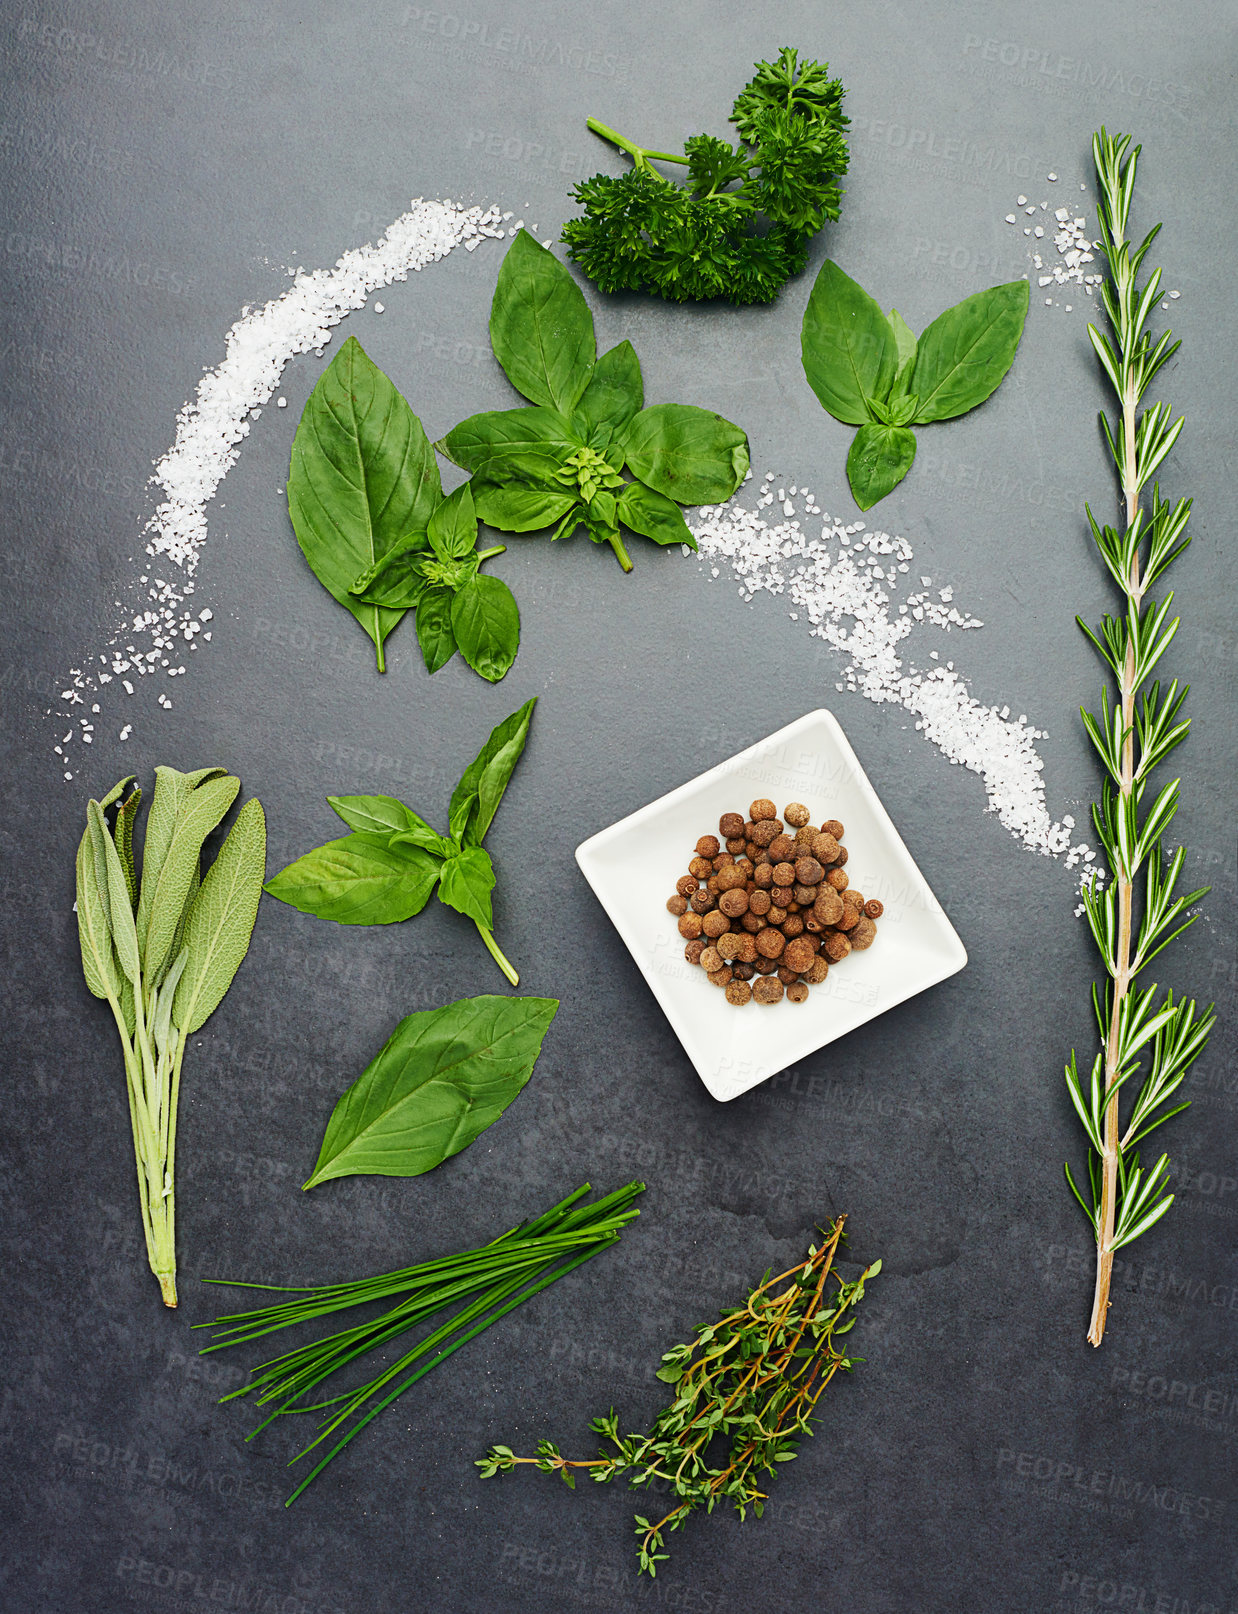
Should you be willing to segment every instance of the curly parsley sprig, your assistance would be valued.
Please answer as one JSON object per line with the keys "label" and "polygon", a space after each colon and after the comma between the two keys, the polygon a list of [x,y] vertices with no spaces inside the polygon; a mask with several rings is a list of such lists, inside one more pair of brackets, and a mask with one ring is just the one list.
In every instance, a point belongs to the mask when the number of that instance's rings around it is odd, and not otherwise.
{"label": "curly parsley sprig", "polygon": [[[680,154],[642,147],[591,116],[587,127],[632,157],[634,167],[619,177],[597,173],[572,191],[584,208],[583,216],[566,223],[562,238],[574,260],[602,291],[647,290],[675,301],[725,299],[739,304],[772,302],[786,279],[804,269],[808,239],[840,214],[841,180],[848,164],[842,82],[829,77],[828,63],[799,62],[797,50],[784,47],[774,63],[762,61],[734,104],[730,119],[741,137],[737,145],[707,134],[691,136]],[[654,161],[686,166],[687,182],[682,186],[658,172]]]}

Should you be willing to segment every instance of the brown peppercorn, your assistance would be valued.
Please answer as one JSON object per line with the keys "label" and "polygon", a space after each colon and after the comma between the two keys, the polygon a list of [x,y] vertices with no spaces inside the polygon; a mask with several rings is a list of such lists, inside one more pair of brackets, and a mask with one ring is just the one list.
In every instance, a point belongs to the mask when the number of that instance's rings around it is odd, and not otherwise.
{"label": "brown peppercorn", "polygon": [[703,916],[702,923],[703,934],[710,939],[715,939],[725,934],[729,927],[729,921],[725,915],[716,909]]}
{"label": "brown peppercorn", "polygon": [[737,933],[728,931],[717,938],[715,949],[723,962],[729,963],[733,962],[738,953],[740,945],[740,938]]}
{"label": "brown peppercorn", "polygon": [[754,961],[753,967],[756,973],[762,975],[770,975],[777,971],[778,965],[776,960],[759,955]]}
{"label": "brown peppercorn", "polygon": [[744,820],[741,814],[734,812],[728,812],[721,815],[719,822],[719,834],[725,839],[731,839],[743,834]]}
{"label": "brown peppercorn", "polygon": [[848,937],[853,950],[867,950],[872,944],[876,937],[877,929],[875,922],[862,914]]}
{"label": "brown peppercorn", "polygon": [[764,1005],[771,1005],[780,1001],[784,995],[784,987],[781,981],[773,976],[766,976],[755,982],[752,989],[753,999],[757,1002]]}
{"label": "brown peppercorn", "polygon": [[699,888],[690,899],[691,908],[698,914],[703,915],[715,906],[715,899],[712,893],[706,888]]}
{"label": "brown peppercorn", "polygon": [[818,827],[808,824],[796,829],[795,838],[797,848],[804,852],[811,852],[811,842],[819,832]]}
{"label": "brown peppercorn", "polygon": [[753,843],[760,849],[768,848],[771,844],[780,834],[782,830],[781,822],[777,818],[758,821],[754,826],[751,838]]}
{"label": "brown peppercorn", "polygon": [[777,880],[777,873],[775,873],[775,884],[771,889],[771,897],[775,906],[786,909],[793,900],[793,886],[780,884]]}
{"label": "brown peppercorn", "polygon": [[808,824],[810,817],[809,809],[804,804],[797,802],[792,802],[786,805],[783,816],[786,822],[798,829]]}
{"label": "brown peppercorn", "polygon": [[667,911],[676,916],[683,915],[688,909],[688,900],[680,894],[675,894],[666,902]]}
{"label": "brown peppercorn", "polygon": [[803,972],[806,981],[811,985],[817,985],[824,981],[828,973],[829,967],[829,959],[823,955],[818,955],[807,971]]}
{"label": "brown peppercorn", "polygon": [[749,811],[751,819],[756,822],[776,819],[777,811],[773,802],[766,798],[758,798],[751,803]]}
{"label": "brown peppercorn", "polygon": [[754,866],[753,878],[758,888],[768,890],[773,884],[773,870],[771,865],[766,863]]}
{"label": "brown peppercorn", "polygon": [[824,878],[828,885],[839,892],[845,891],[849,885],[849,878],[843,869],[836,867],[829,870]]}
{"label": "brown peppercorn", "polygon": [[805,886],[815,886],[820,884],[824,878],[825,870],[819,860],[811,856],[798,856],[795,861],[795,876],[798,883]]}
{"label": "brown peppercorn", "polygon": [[708,973],[707,977],[711,984],[719,988],[725,988],[732,979],[732,970],[728,965]]}
{"label": "brown peppercorn", "polygon": [[787,987],[786,994],[787,1000],[793,1003],[800,1003],[806,1001],[809,995],[809,988],[805,982],[798,980]]}
{"label": "brown peppercorn", "polygon": [[699,961],[700,965],[707,973],[711,973],[722,967],[725,961],[715,946],[710,946],[703,951]]}
{"label": "brown peppercorn", "polygon": [[744,843],[743,855],[749,859],[755,861],[763,849],[750,839]]}
{"label": "brown peppercorn", "polygon": [[751,964],[738,962],[732,965],[733,975],[733,979],[743,981],[749,981],[753,978],[754,970]]}
{"label": "brown peppercorn", "polygon": [[826,928],[815,916],[815,912],[809,914],[805,921],[805,928],[807,933],[814,935],[818,935]]}
{"label": "brown peppercorn", "polygon": [[832,926],[837,924],[843,913],[844,905],[841,898],[832,885],[825,884],[820,887],[813,909],[813,916],[823,926]]}
{"label": "brown peppercorn", "polygon": [[776,836],[768,849],[771,861],[778,863],[794,858],[796,854],[796,844],[793,838],[785,833]]}
{"label": "brown peppercorn", "polygon": [[822,830],[835,838],[835,840],[841,841],[845,832],[844,825],[836,819],[832,819],[825,822],[822,826]]}
{"label": "brown peppercorn", "polygon": [[791,899],[786,905],[787,911],[789,915],[795,915],[800,912],[801,906],[798,902],[794,900],[794,891]]}
{"label": "brown peppercorn", "polygon": [[797,972],[788,968],[784,965],[780,965],[776,973],[779,980],[786,986],[790,985],[794,981],[798,979]]}
{"label": "brown peppercorn", "polygon": [[720,849],[720,843],[716,836],[710,835],[704,835],[697,840],[696,847],[697,854],[705,858],[711,859],[717,855]]}
{"label": "brown peppercorn", "polygon": [[707,880],[714,873],[711,861],[701,856],[694,856],[688,866],[689,873],[699,881]]}
{"label": "brown peppercorn", "polygon": [[722,912],[730,919],[739,919],[747,912],[749,904],[748,894],[743,889],[730,889],[722,893],[719,900],[719,906]]}
{"label": "brown peppercorn", "polygon": [[776,959],[780,957],[786,945],[785,939],[781,932],[771,926],[761,931],[756,938],[756,951],[765,958]]}
{"label": "brown peppercorn", "polygon": [[717,876],[712,873],[706,883],[706,889],[716,897],[720,890]]}
{"label": "brown peppercorn", "polygon": [[870,919],[875,920],[881,917],[884,912],[884,906],[880,900],[874,898],[867,901],[864,905],[864,914]]}
{"label": "brown peppercorn", "polygon": [[700,937],[687,943],[684,953],[686,961],[693,965],[699,964],[700,957],[707,943]]}
{"label": "brown peppercorn", "polygon": [[734,856],[728,852],[723,851],[712,859],[712,868],[715,873],[720,873],[724,867],[734,866],[735,860]]}
{"label": "brown peppercorn", "polygon": [[688,940],[692,940],[700,936],[702,928],[701,916],[694,912],[688,912],[679,917],[677,927],[680,935]]}
{"label": "brown peppercorn", "polygon": [[811,849],[813,856],[826,867],[837,862],[840,849],[838,841],[830,834],[823,830],[814,838]]}
{"label": "brown peppercorn", "polygon": [[767,923],[772,926],[781,926],[787,918],[787,909],[774,903],[765,916]]}
{"label": "brown peppercorn", "polygon": [[797,884],[793,888],[793,897],[796,904],[802,908],[810,908],[814,905],[818,892],[817,887]]}
{"label": "brown peppercorn", "polygon": [[677,893],[687,898],[691,897],[698,888],[699,883],[694,876],[688,874],[680,877],[676,884]]}
{"label": "brown peppercorn", "polygon": [[745,856],[736,859],[734,866],[744,874],[746,878],[750,879],[754,876],[755,864]]}
{"label": "brown peppercorn", "polygon": [[746,839],[742,834],[737,836],[728,838],[725,844],[727,852],[735,856],[738,856],[743,853],[746,845]]}
{"label": "brown peppercorn", "polygon": [[840,846],[838,856],[836,860],[836,866],[840,868],[846,864],[849,858],[849,849],[844,846]]}
{"label": "brown peppercorn", "polygon": [[748,879],[745,883],[743,888],[750,897],[758,888],[754,879]]}
{"label": "brown peppercorn", "polygon": [[750,911],[742,917],[740,923],[745,932],[755,935],[765,927],[766,920],[756,913]]}
{"label": "brown peppercorn", "polygon": [[795,973],[803,973],[810,969],[816,955],[813,945],[804,937],[800,936],[789,941],[783,955],[784,965]]}
{"label": "brown peppercorn", "polygon": [[775,886],[789,889],[795,882],[795,869],[794,864],[782,860],[774,861],[773,877]]}
{"label": "brown peppercorn", "polygon": [[751,1001],[752,991],[746,981],[733,979],[727,984],[725,994],[728,1002],[736,1006],[745,1006]]}
{"label": "brown peppercorn", "polygon": [[798,912],[789,912],[781,927],[784,936],[789,940],[798,937],[804,933],[805,921]]}
{"label": "brown peppercorn", "polygon": [[839,931],[847,932],[853,929],[859,921],[860,911],[850,904],[844,904],[843,914],[836,923],[836,927]]}
{"label": "brown peppercorn", "polygon": [[749,932],[741,931],[738,936],[739,942],[739,948],[735,956],[738,961],[746,965],[752,964],[757,956],[755,936]]}
{"label": "brown peppercorn", "polygon": [[842,899],[846,905],[854,907],[858,910],[862,910],[865,899],[862,894],[856,888],[847,888],[841,892]]}
{"label": "brown peppercorn", "polygon": [[737,865],[732,863],[718,872],[717,878],[720,892],[725,892],[743,887],[746,882],[744,871]]}
{"label": "brown peppercorn", "polygon": [[823,950],[830,962],[838,963],[851,952],[851,945],[846,935],[839,932],[833,932],[826,936]]}

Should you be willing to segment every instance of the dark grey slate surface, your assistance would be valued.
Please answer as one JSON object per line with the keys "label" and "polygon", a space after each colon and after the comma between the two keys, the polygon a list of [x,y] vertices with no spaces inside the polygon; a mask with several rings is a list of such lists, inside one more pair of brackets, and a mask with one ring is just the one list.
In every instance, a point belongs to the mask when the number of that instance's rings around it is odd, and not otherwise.
{"label": "dark grey slate surface", "polygon": [[[136,738],[122,747],[110,716],[71,786],[52,764],[51,692],[129,603],[150,463],[238,309],[279,291],[281,264],[327,265],[422,195],[495,201],[556,232],[571,179],[609,160],[582,128],[588,112],[661,143],[722,122],[752,60],[788,41],[831,61],[847,82],[855,151],[844,220],[818,243],[913,321],[1026,264],[1003,213],[1053,169],[1076,197],[1095,124],[1134,130],[1145,146],[1137,217],[1168,222],[1159,246],[1184,347],[1164,390],[1190,420],[1166,480],[1198,501],[1171,670],[1194,681],[1182,829],[1192,882],[1216,885],[1206,918],[1173,953],[1172,980],[1233,1012],[1232,714],[1238,661],[1230,589],[1232,6],[805,5],[421,6],[61,5],[30,0],[3,19],[3,568],[5,1044],[4,1608],[18,1613],[261,1608],[307,1614],[507,1608],[914,1611],[1226,1610],[1238,1602],[1233,1530],[1238,1283],[1232,1031],[1220,1033],[1191,1081],[1195,1106],[1168,1131],[1180,1203],[1121,1267],[1107,1343],[1083,1344],[1091,1291],[1086,1229],[1060,1177],[1080,1148],[1059,1075],[1069,1045],[1088,1041],[1090,954],[1064,868],[1023,851],[990,815],[977,778],[945,764],[897,710],[834,694],[835,662],[767,598],[748,606],[691,562],[641,549],[631,578],[586,546],[514,545],[500,565],[525,610],[520,660],[500,691],[453,663],[429,685],[406,627],[378,680],[356,631],[300,563],[279,498],[293,428],[321,361],[296,361],[221,492],[199,580],[217,632],[163,714],[142,685]],[[393,931],[341,931],[266,902],[245,970],[187,1060],[180,1137],[182,1308],[165,1313],[142,1258],[115,1035],[79,977],[71,863],[85,799],[126,770],[224,761],[268,807],[273,867],[329,833],[327,790],[391,789],[433,815],[480,735],[531,692],[542,696],[529,749],[491,839],[504,877],[498,923],[526,987],[564,1000],[534,1081],[500,1126],[429,1179],[344,1181],[299,1195],[330,1105],[402,1012],[500,985],[482,950],[446,911]],[[584,836],[823,701],[834,709],[972,954],[967,971],[729,1106],[706,1096],[572,862]],[[1072,615],[1107,603],[1080,506],[1109,498],[1083,314],[1036,307],[1012,378],[981,415],[946,428],[878,514],[987,621],[958,653],[975,691],[1041,723],[1051,808],[1082,816],[1096,778],[1074,713],[1098,679]],[[284,1429],[246,1446],[247,1411],[215,1403],[239,1364],[193,1356],[212,1303],[197,1273],[316,1278],[380,1269],[486,1236],[587,1178],[607,1188],[638,1173],[649,1182],[644,1216],[618,1249],[493,1331],[391,1411],[287,1514]],[[772,1262],[793,1260],[816,1217],[847,1210],[855,1258],[886,1261],[853,1337],[868,1363],[833,1393],[821,1435],[779,1481],[766,1522],[694,1521],[655,1588],[633,1577],[628,1495],[521,1478],[480,1486],[470,1464],[491,1440],[589,1446],[587,1419],[614,1402],[635,1425],[657,1408],[656,1357]],[[810,485],[845,514],[845,430],[823,416],[799,377],[796,339],[808,275],[768,311],[677,309],[632,299],[598,309],[600,335],[635,340],[652,396],[708,403],[748,427],[755,466]],[[348,323],[437,432],[506,393],[483,347],[498,247],[431,269]],[[722,677],[721,649],[774,664],[777,676]],[[159,276],[91,269],[92,252],[158,267]]]}

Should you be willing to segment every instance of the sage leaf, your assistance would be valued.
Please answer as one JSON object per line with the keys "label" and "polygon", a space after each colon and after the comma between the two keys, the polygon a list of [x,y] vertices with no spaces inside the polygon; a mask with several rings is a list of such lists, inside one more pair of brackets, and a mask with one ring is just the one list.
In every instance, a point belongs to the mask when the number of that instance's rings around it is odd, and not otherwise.
{"label": "sage leaf", "polygon": [[356,832],[318,847],[297,860],[264,884],[266,892],[301,911],[341,924],[384,924],[402,921],[422,911],[439,876],[440,859],[420,848],[406,844],[392,846],[387,834]]}
{"label": "sage leaf", "polygon": [[139,943],[144,949],[151,905],[175,829],[177,816],[183,803],[192,791],[208,780],[224,776],[227,770],[221,768],[207,768],[186,774],[159,764],[155,770],[156,780],[152,805],[148,815],[143,846],[142,875],[136,918]]}
{"label": "sage leaf", "polygon": [[451,624],[451,616],[454,591],[446,586],[428,587],[420,598],[416,615],[416,631],[424,662],[428,672],[433,675],[452,658],[457,647]]}
{"label": "sage leaf", "polygon": [[895,332],[878,304],[831,260],[826,261],[817,277],[804,314],[801,335],[802,362],[806,378],[824,408],[839,421],[858,426],[870,422],[867,399],[886,397],[896,372],[899,351]]}
{"label": "sage leaf", "polygon": [[536,701],[534,697],[494,728],[485,744],[463,774],[453,793],[449,808],[449,825],[451,834],[457,841],[480,845],[491,824],[511,776],[525,746]]}
{"label": "sage leaf", "polygon": [[[206,780],[183,796],[176,816],[171,842],[158,873],[148,911],[148,926],[142,957],[143,973],[149,985],[157,985],[164,969],[171,959],[173,944],[199,864],[203,843],[228,812],[241,788],[237,776],[227,775]],[[148,879],[144,869],[143,888]]]}
{"label": "sage leaf", "polygon": [[627,466],[639,481],[679,503],[691,505],[722,503],[736,491],[749,467],[748,437],[738,428],[715,413],[692,405],[660,404],[645,409],[633,417],[620,440]]}
{"label": "sage leaf", "polygon": [[498,275],[489,324],[492,349],[512,384],[534,404],[548,404],[567,414],[576,406],[590,379],[596,353],[593,320],[582,293],[568,269],[526,231],[520,230],[506,253]]}
{"label": "sage leaf", "polygon": [[635,532],[661,545],[681,543],[697,549],[695,537],[687,525],[680,507],[675,501],[639,482],[633,482],[625,485],[617,500],[617,517]]}
{"label": "sage leaf", "polygon": [[497,577],[478,573],[455,592],[451,606],[451,626],[457,647],[470,667],[489,682],[499,682],[511,666],[519,649],[520,619],[516,602],[507,584]]}
{"label": "sage leaf", "polygon": [[[266,840],[265,816],[260,802],[253,797],[243,805],[223,845],[201,883],[185,925],[182,947],[183,968],[172,1002],[172,1018],[184,1036],[199,1030],[224,997],[247,951],[256,918],[265,872]],[[171,972],[164,989],[170,989]]]}
{"label": "sage leaf", "polygon": [[577,500],[572,493],[556,491],[504,482],[493,482],[474,476],[471,482],[477,515],[483,521],[501,531],[510,533],[541,530],[560,520],[576,506]]}
{"label": "sage leaf", "polygon": [[351,796],[327,796],[327,802],[353,831],[383,835],[399,834],[402,842],[421,847],[440,856],[448,856],[456,849],[451,842],[441,836],[422,818],[397,799],[383,795],[355,795]]}
{"label": "sage leaf", "polygon": [[597,439],[604,435],[607,441],[621,433],[643,406],[643,383],[639,360],[630,342],[625,339],[597,359],[590,381],[576,408],[573,423],[594,447]]}
{"label": "sage leaf", "polygon": [[438,890],[439,899],[486,930],[493,930],[491,894],[495,884],[495,876],[490,856],[482,846],[470,845],[444,862],[441,872]]}
{"label": "sage leaf", "polygon": [[[136,985],[140,977],[141,965],[133,910],[123,867],[99,803],[91,800],[88,804],[88,827],[95,853],[96,876],[107,901],[111,935],[116,957],[125,976]],[[100,847],[102,851],[103,873],[99,876]]]}
{"label": "sage leaf", "polygon": [[548,484],[565,457],[586,446],[562,414],[552,408],[539,406],[481,413],[465,419],[435,445],[452,463],[489,481],[503,482],[514,477],[538,485]]}
{"label": "sage leaf", "polygon": [[287,489],[290,517],[306,561],[329,592],[353,614],[374,643],[378,669],[385,670],[384,641],[400,620],[400,612],[363,603],[349,591],[361,574],[387,554],[410,531],[423,530],[442,495],[435,455],[415,414],[386,375],[370,360],[354,336],[347,339],[321,376],[306,405],[294,439]]}
{"label": "sage leaf", "polygon": [[442,560],[459,559],[471,554],[476,545],[478,529],[472,493],[467,481],[438,505],[430,518],[427,531],[430,544],[436,556]]}
{"label": "sage leaf", "polygon": [[76,909],[84,976],[89,991],[97,998],[119,1001],[122,988],[122,977],[113,947],[109,906],[105,888],[100,888],[91,831],[89,825],[79,841],[76,863]]}
{"label": "sage leaf", "polygon": [[920,397],[915,423],[922,424],[957,417],[985,401],[996,389],[1013,363],[1029,305],[1029,282],[1023,279],[978,292],[937,317],[920,336],[911,387]]}
{"label": "sage leaf", "polygon": [[154,993],[149,1018],[152,1038],[159,1054],[166,1057],[172,1040],[172,1007],[178,984],[188,962],[188,953],[183,947],[176,955],[160,987]]}
{"label": "sage leaf", "polygon": [[862,427],[856,433],[847,461],[847,475],[854,499],[861,510],[866,510],[890,492],[906,475],[915,457],[916,440],[913,432],[905,426],[870,424]]}
{"label": "sage leaf", "polygon": [[416,1013],[403,1019],[359,1078],[341,1096],[328,1123],[316,1165],[304,1188],[356,1173],[396,1176],[420,1176],[463,1149],[498,1118],[528,1082],[558,1004],[553,998],[483,996]]}
{"label": "sage leaf", "polygon": [[135,907],[138,897],[137,883],[133,851],[133,830],[137,812],[142,798],[142,791],[137,787],[118,805],[114,825],[113,837],[124,873],[131,908]]}

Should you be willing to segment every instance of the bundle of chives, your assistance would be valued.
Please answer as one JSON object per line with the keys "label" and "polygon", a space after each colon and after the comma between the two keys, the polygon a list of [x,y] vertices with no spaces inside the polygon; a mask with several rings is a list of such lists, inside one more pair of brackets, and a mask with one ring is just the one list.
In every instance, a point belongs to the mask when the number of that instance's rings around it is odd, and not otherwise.
{"label": "bundle of chives", "polygon": [[[258,1406],[276,1405],[247,1439],[251,1439],[282,1413],[324,1412],[319,1434],[290,1460],[290,1465],[314,1450],[345,1422],[357,1419],[286,1500],[288,1507],[339,1452],[376,1416],[415,1382],[492,1323],[616,1241],[623,1227],[640,1213],[631,1204],[646,1185],[635,1181],[590,1205],[577,1203],[592,1190],[588,1182],[534,1221],[520,1224],[485,1246],[368,1279],[313,1288],[242,1283],[231,1286],[270,1290],[300,1296],[251,1311],[223,1316],[212,1323],[194,1325],[224,1330],[201,1354],[245,1343],[271,1332],[360,1305],[399,1296],[397,1303],[378,1317],[270,1359],[251,1371],[251,1381],[220,1399],[254,1394]],[[396,1338],[411,1327],[461,1300],[468,1302],[382,1373],[362,1386],[319,1400],[302,1399],[359,1356]]]}

